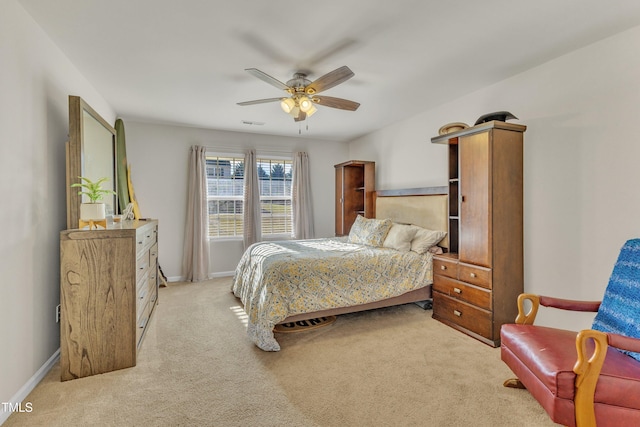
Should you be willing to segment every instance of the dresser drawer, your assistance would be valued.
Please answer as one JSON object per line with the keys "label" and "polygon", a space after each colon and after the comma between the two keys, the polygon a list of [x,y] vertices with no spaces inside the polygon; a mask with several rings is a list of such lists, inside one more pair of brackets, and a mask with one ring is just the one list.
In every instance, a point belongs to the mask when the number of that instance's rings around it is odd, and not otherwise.
{"label": "dresser drawer", "polygon": [[155,242],[149,251],[149,267],[154,268],[157,262],[158,252],[158,246]]}
{"label": "dresser drawer", "polygon": [[459,300],[464,301],[484,309],[491,310],[491,292],[485,289],[466,284],[450,278],[436,275],[434,277],[433,290]]}
{"label": "dresser drawer", "polygon": [[143,240],[144,238],[144,245],[145,247],[149,247],[155,243],[157,242],[157,231],[156,227],[150,227],[146,229],[145,230],[144,235]]}
{"label": "dresser drawer", "polygon": [[137,295],[136,312],[136,319],[140,319],[145,309],[147,304],[151,298],[151,294],[148,286],[142,286],[137,292],[136,297]]}
{"label": "dresser drawer", "polygon": [[144,275],[148,270],[149,266],[149,251],[138,254],[136,261],[136,277],[138,283]]}
{"label": "dresser drawer", "polygon": [[147,248],[145,246],[145,239],[146,231],[143,227],[143,229],[140,229],[136,230],[136,251],[138,255],[142,254],[143,252],[147,252]]}
{"label": "dresser drawer", "polygon": [[439,320],[444,320],[460,326],[486,338],[490,338],[492,333],[492,322],[491,313],[487,311],[458,300],[456,300],[438,292],[434,292],[433,297],[433,317]]}
{"label": "dresser drawer", "polygon": [[149,279],[147,283],[148,296],[149,300],[153,302],[157,300],[157,282],[156,277],[158,276],[152,275],[150,272],[149,277]]}
{"label": "dresser drawer", "polygon": [[138,254],[147,251],[153,244],[157,242],[157,227],[153,226],[148,226],[137,230],[136,235],[136,248]]}
{"label": "dresser drawer", "polygon": [[457,278],[458,274],[458,264],[457,260],[450,259],[446,259],[434,257],[434,267],[433,271],[434,275],[440,275],[449,277],[453,278]]}
{"label": "dresser drawer", "polygon": [[139,347],[141,340],[143,334],[148,324],[149,319],[152,308],[154,303],[148,302],[138,317],[136,324],[136,346]]}
{"label": "dresser drawer", "polygon": [[493,288],[492,287],[491,280],[491,269],[483,267],[468,264],[460,263],[458,267],[458,278],[459,280],[489,289]]}
{"label": "dresser drawer", "polygon": [[149,282],[153,283],[154,285],[157,284],[157,280],[158,276],[157,266],[155,264],[149,267]]}

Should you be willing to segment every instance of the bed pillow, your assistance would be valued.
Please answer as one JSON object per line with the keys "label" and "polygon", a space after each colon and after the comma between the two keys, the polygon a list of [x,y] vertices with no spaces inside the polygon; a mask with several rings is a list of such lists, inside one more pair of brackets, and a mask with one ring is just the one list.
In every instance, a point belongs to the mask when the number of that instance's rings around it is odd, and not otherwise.
{"label": "bed pillow", "polygon": [[448,234],[444,231],[439,231],[426,229],[421,227],[415,226],[417,230],[416,234],[411,243],[411,250],[419,254],[423,254],[427,252],[430,248],[436,245]]}
{"label": "bed pillow", "polygon": [[349,242],[354,243],[363,244],[371,246],[381,247],[392,225],[392,221],[388,219],[381,220],[377,219],[369,219],[362,216],[358,215],[354,223],[351,228],[349,235]]}
{"label": "bed pillow", "polygon": [[386,248],[390,248],[398,250],[398,251],[407,252],[411,249],[411,243],[418,230],[415,226],[393,223],[384,241],[382,246]]}

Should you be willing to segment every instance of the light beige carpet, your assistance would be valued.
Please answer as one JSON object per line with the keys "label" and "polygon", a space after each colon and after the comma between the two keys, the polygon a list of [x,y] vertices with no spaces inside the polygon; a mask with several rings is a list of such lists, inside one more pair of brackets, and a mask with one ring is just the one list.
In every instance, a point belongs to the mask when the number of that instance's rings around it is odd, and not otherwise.
{"label": "light beige carpet", "polygon": [[60,370],[57,365],[24,401],[32,403],[33,412],[13,414],[3,426],[416,426],[554,426],[528,391],[502,388],[502,381],[512,374],[500,360],[499,349],[493,349],[432,319],[431,313],[412,304],[362,313],[339,316],[335,324],[308,332],[276,335],[283,349],[275,353],[262,352],[248,340],[239,303],[229,290],[230,278],[192,284],[173,284],[160,290],[160,302],[144,343],[136,367],[96,376],[64,382],[59,381]]}

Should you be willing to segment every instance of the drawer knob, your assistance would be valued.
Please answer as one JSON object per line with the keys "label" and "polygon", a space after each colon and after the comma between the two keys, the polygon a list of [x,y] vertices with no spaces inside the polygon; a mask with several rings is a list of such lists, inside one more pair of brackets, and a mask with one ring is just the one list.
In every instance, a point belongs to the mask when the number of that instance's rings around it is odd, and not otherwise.
{"label": "drawer knob", "polygon": [[456,310],[453,311],[454,315],[455,315],[459,317],[463,314],[460,311]]}
{"label": "drawer knob", "polygon": [[448,268],[444,265],[442,265],[441,268],[441,270],[445,270]]}
{"label": "drawer knob", "polygon": [[462,290],[460,288],[454,287],[453,290],[455,293],[460,294],[462,293]]}
{"label": "drawer knob", "polygon": [[472,273],[474,272],[470,273],[470,275],[472,278],[476,278],[477,277],[476,273]]}

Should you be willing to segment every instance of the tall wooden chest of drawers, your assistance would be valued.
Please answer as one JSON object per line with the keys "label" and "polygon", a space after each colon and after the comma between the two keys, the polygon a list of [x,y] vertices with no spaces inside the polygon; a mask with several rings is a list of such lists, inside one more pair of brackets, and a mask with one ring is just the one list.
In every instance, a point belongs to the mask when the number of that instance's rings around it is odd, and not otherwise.
{"label": "tall wooden chest of drawers", "polygon": [[432,142],[447,144],[449,152],[449,219],[450,253],[434,257],[433,317],[490,345],[499,346],[501,324],[514,322],[517,314],[517,296],[523,292],[524,271],[523,260],[523,136],[526,126],[498,121],[492,121],[453,133],[432,138]]}
{"label": "tall wooden chest of drawers", "polygon": [[61,352],[60,357],[61,377],[63,381],[135,366],[139,349],[158,300],[158,245],[157,240],[158,224],[156,220],[137,220],[111,225],[106,229],[90,230],[69,229],[61,232],[60,238],[61,260],[61,280],[60,295],[61,307],[60,328]]}

